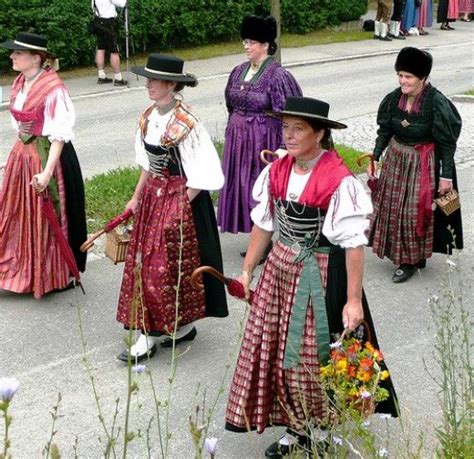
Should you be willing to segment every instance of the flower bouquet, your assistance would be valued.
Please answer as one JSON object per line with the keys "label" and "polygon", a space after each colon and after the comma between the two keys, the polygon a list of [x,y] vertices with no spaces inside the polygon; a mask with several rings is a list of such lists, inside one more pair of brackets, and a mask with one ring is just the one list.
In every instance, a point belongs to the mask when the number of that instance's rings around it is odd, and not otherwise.
{"label": "flower bouquet", "polygon": [[[389,392],[378,384],[389,377],[389,371],[382,368],[383,356],[381,351],[373,347],[369,340],[364,343],[360,337],[363,333],[359,330],[349,337],[345,330],[336,342],[331,344],[330,359],[329,363],[320,369],[322,381],[335,408],[339,410],[348,410],[353,415],[365,418],[373,413],[377,403],[386,400],[389,396]],[[367,324],[363,322],[364,329],[369,330]]]}

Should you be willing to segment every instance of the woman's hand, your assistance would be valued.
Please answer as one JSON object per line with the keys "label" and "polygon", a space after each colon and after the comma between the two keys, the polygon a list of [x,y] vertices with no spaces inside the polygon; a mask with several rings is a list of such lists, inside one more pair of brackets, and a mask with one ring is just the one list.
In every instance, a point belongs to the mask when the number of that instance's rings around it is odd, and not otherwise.
{"label": "woman's hand", "polygon": [[368,166],[367,167],[367,174],[369,178],[376,178],[377,176],[378,167],[377,164],[378,164],[377,161],[374,160],[373,162],[369,162]]}
{"label": "woman's hand", "polygon": [[442,196],[446,194],[450,191],[451,191],[453,187],[452,185],[453,185],[451,180],[446,180],[442,178],[440,178],[439,183],[438,192],[440,196]]}
{"label": "woman's hand", "polygon": [[136,208],[137,210],[139,200],[135,197],[131,197],[133,198],[126,204],[125,209],[126,210],[131,209],[134,215],[136,212]]}
{"label": "woman's hand", "polygon": [[30,186],[31,184],[35,190],[37,194],[44,192],[48,185],[52,175],[45,171],[42,172],[34,175],[32,181],[30,182]]}
{"label": "woman's hand", "polygon": [[343,309],[342,313],[342,317],[343,325],[345,329],[347,328],[352,331],[360,324],[364,317],[364,315],[361,300],[353,300],[347,302]]}
{"label": "woman's hand", "polygon": [[241,275],[238,279],[239,282],[243,285],[245,294],[245,299],[248,301],[250,298],[250,285],[252,281],[253,277],[253,275],[247,271],[243,270]]}

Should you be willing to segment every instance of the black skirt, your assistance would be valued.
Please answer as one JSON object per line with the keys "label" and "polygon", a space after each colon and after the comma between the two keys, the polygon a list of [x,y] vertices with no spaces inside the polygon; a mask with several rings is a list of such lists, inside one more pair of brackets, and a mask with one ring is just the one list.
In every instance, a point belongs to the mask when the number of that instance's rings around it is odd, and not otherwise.
{"label": "black skirt", "polygon": [[85,203],[84,186],[82,174],[78,159],[74,148],[71,142],[65,143],[60,157],[60,161],[64,180],[66,203],[66,212],[68,227],[68,241],[74,255],[78,267],[81,272],[85,271],[87,253],[81,252],[80,247],[87,239],[87,230],[85,210]]}
{"label": "black skirt", "polygon": [[[192,200],[191,205],[199,247],[201,261],[201,265],[208,265],[223,273],[223,266],[222,255],[214,208],[209,192],[203,190]],[[228,316],[228,309],[225,288],[223,283],[205,272],[203,278],[205,293],[206,317],[224,317]]]}

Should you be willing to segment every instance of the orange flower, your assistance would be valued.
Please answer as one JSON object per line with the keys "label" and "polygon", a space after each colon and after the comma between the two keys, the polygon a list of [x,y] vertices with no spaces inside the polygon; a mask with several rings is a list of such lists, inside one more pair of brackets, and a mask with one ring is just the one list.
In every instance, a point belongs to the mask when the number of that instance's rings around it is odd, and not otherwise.
{"label": "orange flower", "polygon": [[375,349],[370,342],[366,342],[365,345],[365,347],[369,352],[374,353]]}
{"label": "orange flower", "polygon": [[360,362],[360,366],[362,370],[366,371],[370,370],[373,366],[374,363],[373,360],[367,357],[363,358],[362,358]]}
{"label": "orange flower", "polygon": [[349,365],[348,368],[348,375],[353,378],[356,378],[357,376],[357,367],[354,365]]}
{"label": "orange flower", "polygon": [[361,381],[366,382],[370,381],[371,377],[371,373],[368,371],[359,370],[357,373],[357,378]]}

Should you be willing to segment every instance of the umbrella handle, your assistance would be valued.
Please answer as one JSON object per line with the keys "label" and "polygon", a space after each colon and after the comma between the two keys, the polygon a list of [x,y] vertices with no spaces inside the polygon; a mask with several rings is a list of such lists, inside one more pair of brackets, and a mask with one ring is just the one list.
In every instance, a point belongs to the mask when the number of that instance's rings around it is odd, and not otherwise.
{"label": "umbrella handle", "polygon": [[94,241],[99,237],[105,233],[105,229],[102,229],[92,234],[80,247],[80,251],[83,252],[87,252],[94,244],[93,240]]}
{"label": "umbrella handle", "polygon": [[278,154],[277,153],[272,151],[272,150],[267,149],[263,149],[260,153],[260,160],[266,165],[271,164],[271,162],[266,159],[266,155],[270,155],[277,159],[279,158]]}
{"label": "umbrella handle", "polygon": [[370,160],[371,171],[371,175],[374,176],[375,172],[375,160],[373,154],[369,153],[367,153],[360,155],[357,159],[357,163],[359,166],[360,168],[362,165],[362,161],[367,158],[371,159]]}
{"label": "umbrella handle", "polygon": [[198,290],[204,290],[204,284],[199,281],[199,276],[206,272],[212,275],[222,282],[226,284],[228,279],[220,272],[214,268],[210,266],[201,266],[193,271],[191,278],[191,282],[194,288]]}

